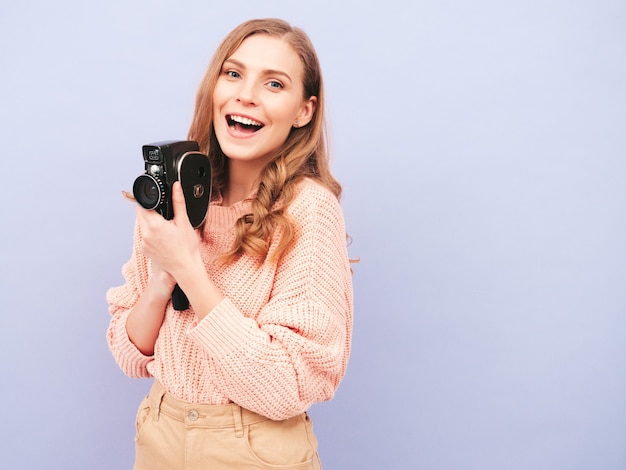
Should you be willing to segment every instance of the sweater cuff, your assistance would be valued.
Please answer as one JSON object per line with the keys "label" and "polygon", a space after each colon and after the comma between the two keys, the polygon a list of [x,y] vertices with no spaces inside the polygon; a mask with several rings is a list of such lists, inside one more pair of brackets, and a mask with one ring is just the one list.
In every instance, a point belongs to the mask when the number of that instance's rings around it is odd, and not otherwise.
{"label": "sweater cuff", "polygon": [[133,344],[128,335],[126,328],[126,322],[131,310],[123,314],[115,326],[114,341],[113,347],[117,352],[118,359],[121,367],[130,377],[144,377],[149,376],[146,371],[146,366],[155,358],[152,356],[146,356]]}
{"label": "sweater cuff", "polygon": [[258,327],[254,319],[246,318],[228,298],[224,298],[221,302],[192,329],[189,332],[189,336],[204,348],[212,357],[219,358],[224,357],[242,346]]}

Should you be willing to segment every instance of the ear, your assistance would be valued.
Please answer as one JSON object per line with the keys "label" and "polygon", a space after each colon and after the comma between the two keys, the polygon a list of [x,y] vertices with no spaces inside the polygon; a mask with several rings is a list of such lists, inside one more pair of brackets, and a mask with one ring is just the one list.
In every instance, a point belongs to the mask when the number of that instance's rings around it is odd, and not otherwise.
{"label": "ear", "polygon": [[317,96],[312,96],[306,100],[304,100],[294,122],[293,127],[299,128],[307,125],[311,121],[316,109],[317,105]]}

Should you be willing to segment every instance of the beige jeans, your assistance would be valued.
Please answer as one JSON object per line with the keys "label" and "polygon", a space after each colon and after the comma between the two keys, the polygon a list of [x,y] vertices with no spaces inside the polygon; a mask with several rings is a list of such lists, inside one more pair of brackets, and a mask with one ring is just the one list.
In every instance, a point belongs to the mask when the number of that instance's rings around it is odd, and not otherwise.
{"label": "beige jeans", "polygon": [[274,421],[233,404],[221,405],[191,404],[177,399],[166,392],[156,380],[148,395],[142,402],[137,413],[136,456],[134,470],[196,470],[247,469],[322,470],[317,453],[317,440],[313,432],[312,422],[306,413],[283,421]]}

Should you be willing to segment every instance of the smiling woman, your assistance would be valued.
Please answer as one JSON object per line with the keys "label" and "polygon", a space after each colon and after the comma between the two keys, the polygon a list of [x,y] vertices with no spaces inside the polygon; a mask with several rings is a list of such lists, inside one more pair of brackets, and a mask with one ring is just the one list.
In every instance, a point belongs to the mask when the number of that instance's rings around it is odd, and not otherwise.
{"label": "smiling woman", "polygon": [[[339,201],[341,187],[329,171],[324,116],[322,79],[316,53],[304,32],[278,19],[250,20],[234,30],[218,49],[200,86],[189,135],[211,159],[214,170],[212,199],[205,223],[196,232],[189,222],[180,185],[175,182],[173,194],[174,218],[167,221],[155,212],[138,207],[133,256],[123,268],[126,283],[107,292],[112,317],[107,336],[112,353],[122,369],[131,377],[154,377],[154,385],[138,411],[135,469],[274,468],[321,469],[308,408],[314,403],[331,399],[345,373],[351,345],[352,321],[352,287],[343,216]],[[169,298],[177,283],[191,301],[188,311],[174,311]]]}

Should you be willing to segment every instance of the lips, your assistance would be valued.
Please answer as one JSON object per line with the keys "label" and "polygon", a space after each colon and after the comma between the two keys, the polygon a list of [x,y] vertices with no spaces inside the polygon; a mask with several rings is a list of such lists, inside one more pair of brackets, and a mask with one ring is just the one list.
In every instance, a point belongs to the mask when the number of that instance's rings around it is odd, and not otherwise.
{"label": "lips", "polygon": [[236,131],[247,134],[252,134],[256,132],[262,128],[264,124],[260,122],[245,116],[233,114],[228,114],[226,118],[228,126],[231,130]]}

